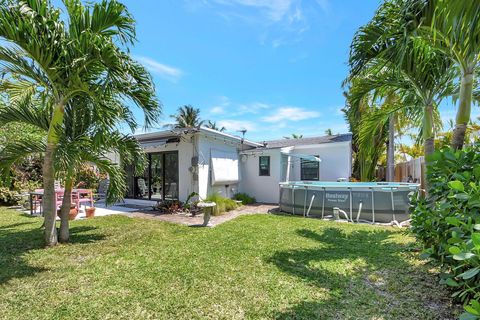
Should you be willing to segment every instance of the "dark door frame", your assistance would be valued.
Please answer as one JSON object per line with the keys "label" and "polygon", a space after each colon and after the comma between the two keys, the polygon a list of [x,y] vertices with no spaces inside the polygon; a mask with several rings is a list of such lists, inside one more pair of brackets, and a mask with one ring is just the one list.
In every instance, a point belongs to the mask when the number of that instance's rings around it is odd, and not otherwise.
{"label": "dark door frame", "polygon": [[[165,198],[165,194],[166,190],[165,185],[165,173],[167,169],[165,165],[165,158],[166,154],[177,154],[177,174],[176,189],[177,187],[176,193],[178,198],[179,190],[179,159],[178,150],[173,151],[167,151],[147,153],[148,165],[147,169],[148,189],[148,195],[147,200],[151,200],[152,196],[152,155],[161,155],[162,169],[162,192],[161,196],[163,201]],[[134,177],[134,189],[138,188],[137,183],[137,178],[139,177]],[[138,197],[136,190],[134,192],[134,198],[137,199],[146,199],[144,198]]]}

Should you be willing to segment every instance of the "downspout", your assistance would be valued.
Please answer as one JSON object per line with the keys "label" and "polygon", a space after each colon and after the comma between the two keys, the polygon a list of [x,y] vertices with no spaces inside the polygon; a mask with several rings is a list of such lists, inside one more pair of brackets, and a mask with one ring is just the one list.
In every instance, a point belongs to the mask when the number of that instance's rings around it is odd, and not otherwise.
{"label": "downspout", "polygon": [[291,169],[290,171],[291,163],[291,157],[289,154],[287,157],[287,167],[286,178],[286,182],[289,182],[290,180],[290,173]]}
{"label": "downspout", "polygon": [[[197,148],[197,140],[196,135],[194,132],[191,138],[192,146],[192,157],[196,157],[197,159],[197,163],[194,167],[192,162],[191,164],[192,169],[191,174],[191,182],[192,192],[197,192],[195,193],[199,194],[199,160]],[[196,174],[197,178],[195,180],[195,176]]]}

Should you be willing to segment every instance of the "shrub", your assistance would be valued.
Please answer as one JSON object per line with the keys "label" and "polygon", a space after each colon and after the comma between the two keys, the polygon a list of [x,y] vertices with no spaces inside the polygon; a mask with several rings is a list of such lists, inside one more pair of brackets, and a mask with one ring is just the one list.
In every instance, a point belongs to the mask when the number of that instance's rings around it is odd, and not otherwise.
{"label": "shrub", "polygon": [[18,195],[20,194],[16,191],[8,189],[10,188],[0,187],[0,204],[10,205],[17,204],[17,202],[19,198]]}
{"label": "shrub", "polygon": [[166,200],[162,201],[159,201],[155,207],[154,205],[154,209],[159,211],[165,214],[173,214],[178,213],[183,211],[183,203],[177,200]]}
{"label": "shrub", "polygon": [[206,198],[205,201],[213,202],[217,203],[213,210],[212,214],[215,215],[219,215],[237,208],[238,204],[233,200],[228,198],[223,197],[219,194],[218,193],[214,193]]}
{"label": "shrub", "polygon": [[26,201],[21,195],[32,191],[37,188],[42,184],[36,181],[28,181],[24,182],[18,181],[13,181],[13,187],[0,187],[0,204],[9,205],[15,205],[19,204],[24,205]]}
{"label": "shrub", "polygon": [[79,171],[77,173],[75,178],[77,185],[77,187],[95,190],[97,190],[100,181],[100,177],[95,170],[91,167],[87,165],[83,165]]}
{"label": "shrub", "polygon": [[429,159],[429,163],[427,167],[427,178],[429,185],[429,198],[413,200],[412,213],[412,230],[415,235],[424,245],[424,255],[439,263],[442,269],[441,281],[454,290],[453,297],[465,303],[470,302],[470,307],[466,305],[466,310],[473,311],[478,304],[474,301],[480,298],[480,144],[455,152],[449,149],[435,152]]}
{"label": "shrub", "polygon": [[238,193],[234,195],[234,199],[242,202],[243,205],[252,204],[256,202],[256,199],[253,197],[252,197],[245,193]]}

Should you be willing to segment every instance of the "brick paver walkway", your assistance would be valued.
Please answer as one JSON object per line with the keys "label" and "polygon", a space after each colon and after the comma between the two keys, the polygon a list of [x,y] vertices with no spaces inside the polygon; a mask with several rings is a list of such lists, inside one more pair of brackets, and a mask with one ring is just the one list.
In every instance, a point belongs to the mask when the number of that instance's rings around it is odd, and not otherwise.
{"label": "brick paver walkway", "polygon": [[[252,205],[245,205],[235,210],[226,213],[220,216],[212,216],[210,220],[210,225],[213,227],[242,215],[255,214],[266,214],[278,210],[278,205],[264,204],[254,204]],[[158,220],[181,224],[190,226],[197,225],[201,225],[203,222],[203,214],[197,215],[194,217],[188,216],[184,214],[159,214],[153,211],[151,212],[146,211],[144,212],[139,212],[127,213],[125,214],[131,217],[137,217]]]}

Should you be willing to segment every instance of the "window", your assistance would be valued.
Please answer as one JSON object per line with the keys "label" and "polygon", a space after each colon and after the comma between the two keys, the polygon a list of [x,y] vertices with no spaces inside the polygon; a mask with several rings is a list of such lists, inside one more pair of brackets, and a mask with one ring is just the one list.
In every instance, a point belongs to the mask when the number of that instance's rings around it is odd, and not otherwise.
{"label": "window", "polygon": [[304,181],[315,180],[319,180],[319,162],[317,161],[308,160],[302,159],[301,162],[301,180]]}
{"label": "window", "polygon": [[270,156],[260,156],[259,159],[259,176],[270,176]]}

